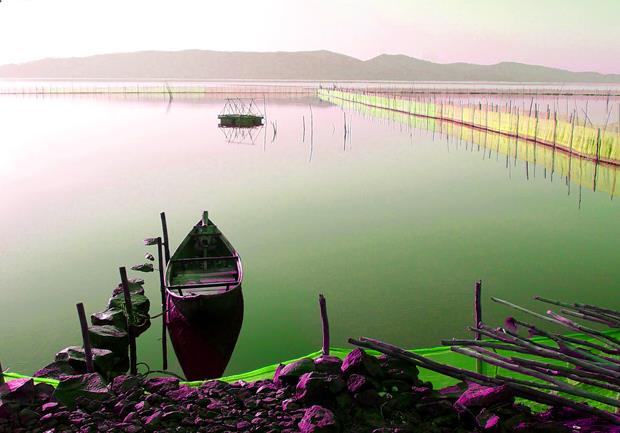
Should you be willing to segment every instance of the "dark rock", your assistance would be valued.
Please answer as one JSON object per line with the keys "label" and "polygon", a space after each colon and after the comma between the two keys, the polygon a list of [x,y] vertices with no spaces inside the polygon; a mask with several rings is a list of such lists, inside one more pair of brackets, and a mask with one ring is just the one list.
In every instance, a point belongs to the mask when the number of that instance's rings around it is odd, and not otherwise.
{"label": "dark rock", "polygon": [[410,409],[418,399],[411,393],[400,393],[395,395],[385,403],[384,409],[394,411],[404,411]]}
{"label": "dark rock", "polygon": [[332,396],[344,389],[346,385],[341,377],[337,375],[331,375],[324,373],[314,372],[305,373],[300,377],[296,387],[295,398],[299,400],[303,400],[308,403],[313,402],[319,402],[327,399],[331,399]]}
{"label": "dark rock", "polygon": [[252,424],[249,422],[245,421],[241,421],[236,424],[236,429],[239,431],[245,431],[249,430],[250,427],[251,429]]}
{"label": "dark rock", "polygon": [[200,385],[199,390],[203,393],[210,396],[215,395],[219,395],[224,392],[226,392],[232,387],[229,383],[218,380],[210,380]]}
{"label": "dark rock", "polygon": [[190,387],[186,385],[182,385],[177,388],[166,392],[166,396],[172,400],[181,402],[184,401],[188,401],[196,396],[198,392],[195,388]]}
{"label": "dark rock", "polygon": [[98,326],[105,325],[112,325],[125,330],[126,325],[126,321],[124,312],[122,310],[113,308],[108,308],[106,310],[92,314],[91,317],[91,323]]}
{"label": "dark rock", "polygon": [[317,405],[313,405],[305,411],[303,417],[299,423],[298,426],[301,433],[330,433],[337,432],[338,429],[334,415],[330,410]]}
{"label": "dark rock", "polygon": [[[144,284],[144,280],[140,278],[129,278],[128,281],[128,286],[130,295],[138,294],[140,295],[144,295],[144,290],[143,286]],[[116,296],[123,295],[123,290],[122,283],[120,283],[113,289],[112,296]]]}
{"label": "dark rock", "polygon": [[433,391],[432,387],[420,386],[413,386],[412,389],[413,393],[422,396],[426,396],[430,395]]}
{"label": "dark rock", "polygon": [[[150,307],[150,302],[148,298],[142,294],[131,294],[132,310],[137,319],[143,318],[147,318]],[[115,309],[123,311],[125,310],[125,300],[123,294],[119,294],[110,298],[108,305],[108,309]],[[138,320],[139,322],[142,320]]]}
{"label": "dark rock", "polygon": [[469,385],[464,382],[460,382],[455,385],[443,388],[437,391],[441,397],[451,399],[457,399],[467,390]]}
{"label": "dark rock", "polygon": [[67,406],[73,406],[79,396],[90,400],[99,401],[106,400],[112,396],[100,375],[95,373],[81,375],[69,376],[60,381],[54,393],[55,398]]}
{"label": "dark rock", "polygon": [[57,402],[50,402],[43,404],[41,407],[42,412],[49,412],[54,411],[59,408],[59,403]]}
{"label": "dark rock", "polygon": [[357,393],[353,395],[354,400],[358,402],[362,405],[368,407],[379,407],[383,401],[375,389],[367,389]]}
{"label": "dark rock", "polygon": [[[543,422],[538,421],[534,422],[521,422],[508,431],[516,433],[572,433],[584,430],[575,430],[566,426],[560,422],[548,421]],[[596,430],[590,432],[592,433],[611,433],[612,429],[606,429],[602,430]]]}
{"label": "dark rock", "polygon": [[55,361],[40,369],[34,373],[33,377],[39,377],[55,379],[60,380],[63,376],[67,376],[74,375],[78,373],[67,361]]}
{"label": "dark rock", "polygon": [[[60,362],[68,362],[71,367],[78,373],[85,373],[86,369],[85,352],[83,348],[78,346],[70,346],[58,352],[55,357],[55,361]],[[109,377],[110,373],[114,371],[116,363],[116,355],[110,350],[93,347],[92,350],[93,365],[96,371],[103,375],[105,377]]]}
{"label": "dark rock", "polygon": [[51,398],[55,389],[52,385],[42,382],[35,384],[34,389],[35,395],[35,399],[40,402],[47,401]]}
{"label": "dark rock", "polygon": [[0,401],[0,420],[2,420],[9,419],[12,412],[11,408],[10,408],[8,403],[1,400]]}
{"label": "dark rock", "polygon": [[342,360],[338,357],[326,355],[322,355],[317,358],[314,361],[316,371],[328,373],[333,374],[339,374],[341,370]]}
{"label": "dark rock", "polygon": [[111,390],[116,394],[120,394],[135,390],[141,390],[144,386],[144,380],[136,376],[126,375],[119,375],[113,379],[111,386]]}
{"label": "dark rock", "polygon": [[102,405],[102,400],[93,399],[83,396],[78,396],[75,400],[75,405],[80,408],[90,413],[99,411]]}
{"label": "dark rock", "polygon": [[172,377],[154,377],[146,380],[144,384],[146,389],[152,393],[156,393],[163,394],[179,387],[179,379]]}
{"label": "dark rock", "polygon": [[93,347],[101,348],[110,350],[115,353],[116,356],[125,357],[126,355],[129,342],[127,331],[112,325],[103,325],[99,326],[93,325],[88,328],[90,340]]}
{"label": "dark rock", "polygon": [[295,384],[299,378],[304,374],[315,370],[314,361],[310,358],[303,358],[277,369],[273,379],[275,383]]}
{"label": "dark rock", "polygon": [[458,399],[454,404],[454,406],[457,411],[461,411],[478,407],[482,408],[501,403],[512,403],[514,400],[514,394],[511,389],[504,385],[496,387],[488,387],[473,383],[471,383],[468,388]]}
{"label": "dark rock", "polygon": [[156,411],[152,414],[144,418],[143,422],[145,426],[151,429],[153,429],[159,426],[161,421],[162,416],[162,412],[160,411]]}
{"label": "dark rock", "polygon": [[402,380],[418,386],[419,382],[418,376],[419,374],[418,368],[413,364],[401,359],[384,355],[379,358],[380,363],[384,370],[387,377],[391,379]]}
{"label": "dark rock", "polygon": [[347,380],[347,388],[350,393],[356,393],[364,389],[371,387],[371,384],[367,377],[359,374],[351,374]]}
{"label": "dark rock", "polygon": [[23,404],[30,404],[34,402],[35,396],[34,380],[27,378],[21,378],[19,379],[15,379],[4,383],[0,385],[0,398],[6,401],[14,401]]}
{"label": "dark rock", "polygon": [[386,391],[392,393],[399,393],[409,391],[411,387],[410,383],[402,380],[394,379],[386,379],[381,384]]}
{"label": "dark rock", "polygon": [[494,413],[486,409],[482,409],[476,417],[476,424],[484,431],[495,431],[499,429],[500,417]]}
{"label": "dark rock", "polygon": [[382,378],[383,374],[379,361],[374,357],[365,353],[362,349],[356,348],[347,355],[343,361],[341,368],[342,373],[348,376],[355,373],[365,375],[369,375],[375,378]]}
{"label": "dark rock", "polygon": [[298,403],[293,399],[284,399],[282,403],[282,410],[285,412],[291,412],[299,409],[300,407],[299,403]]}
{"label": "dark rock", "polygon": [[134,408],[137,412],[141,414],[146,411],[150,409],[151,405],[146,401],[142,401],[135,404]]}

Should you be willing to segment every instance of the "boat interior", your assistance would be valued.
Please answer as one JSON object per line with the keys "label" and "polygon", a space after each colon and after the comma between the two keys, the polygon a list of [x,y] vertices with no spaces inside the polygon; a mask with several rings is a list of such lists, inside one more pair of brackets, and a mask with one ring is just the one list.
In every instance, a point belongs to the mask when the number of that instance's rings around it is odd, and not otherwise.
{"label": "boat interior", "polygon": [[238,284],[240,276],[239,269],[239,258],[217,227],[209,220],[206,211],[201,222],[194,227],[170,261],[168,273],[169,288],[178,291],[181,295],[219,293],[224,292]]}

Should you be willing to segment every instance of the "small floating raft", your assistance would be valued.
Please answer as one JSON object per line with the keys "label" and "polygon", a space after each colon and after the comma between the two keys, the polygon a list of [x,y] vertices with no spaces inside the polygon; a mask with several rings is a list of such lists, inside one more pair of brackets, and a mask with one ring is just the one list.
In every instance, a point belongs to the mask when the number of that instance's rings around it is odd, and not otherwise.
{"label": "small floating raft", "polygon": [[258,108],[253,100],[248,104],[245,103],[239,99],[228,99],[222,111],[218,116],[219,122],[219,127],[224,128],[234,127],[235,128],[251,128],[263,125],[263,115]]}

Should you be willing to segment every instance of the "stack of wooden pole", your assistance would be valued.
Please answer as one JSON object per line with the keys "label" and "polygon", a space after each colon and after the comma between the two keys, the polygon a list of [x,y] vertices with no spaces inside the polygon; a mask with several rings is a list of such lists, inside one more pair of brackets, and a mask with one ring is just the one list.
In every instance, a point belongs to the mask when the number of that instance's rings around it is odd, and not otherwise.
{"label": "stack of wooden pole", "polygon": [[[520,319],[509,317],[502,327],[493,328],[482,323],[479,301],[477,297],[475,326],[467,328],[475,335],[473,339],[443,340],[442,344],[449,346],[456,353],[475,358],[478,363],[486,363],[498,367],[494,376],[481,374],[480,369],[476,372],[439,363],[401,348],[378,340],[362,337],[358,340],[348,340],[354,345],[378,351],[460,380],[495,386],[505,385],[513,390],[515,395],[539,403],[556,406],[564,406],[620,424],[620,416],[616,414],[620,407],[620,340],[611,334],[575,321],[577,319],[614,328],[620,328],[620,312],[610,309],[587,304],[562,302],[537,296],[536,300],[559,307],[559,312],[548,310],[544,315],[501,299],[490,298],[495,302],[550,323],[580,333],[579,337],[548,331]],[[501,374],[499,369],[512,372],[511,377]],[[518,333],[519,329],[526,330],[529,335],[525,336]],[[548,340],[542,341],[533,336],[543,336]],[[478,334],[488,338],[484,340],[477,339]]]}

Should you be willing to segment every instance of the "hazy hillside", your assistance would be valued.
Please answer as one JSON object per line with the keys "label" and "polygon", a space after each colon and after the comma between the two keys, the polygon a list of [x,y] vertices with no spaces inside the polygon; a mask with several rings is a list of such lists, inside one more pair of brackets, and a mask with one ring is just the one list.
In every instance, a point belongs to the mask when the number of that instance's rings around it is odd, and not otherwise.
{"label": "hazy hillside", "polygon": [[264,79],[317,80],[389,80],[484,81],[550,82],[620,82],[620,74],[606,75],[593,72],[573,72],[546,67],[506,62],[488,66],[463,63],[439,64],[421,60],[402,55],[381,55],[366,61],[328,51],[259,53],[255,52],[222,52],[198,50],[172,52],[151,51],[109,54],[78,58],[45,59],[27,63],[0,66],[0,78],[104,79]]}

